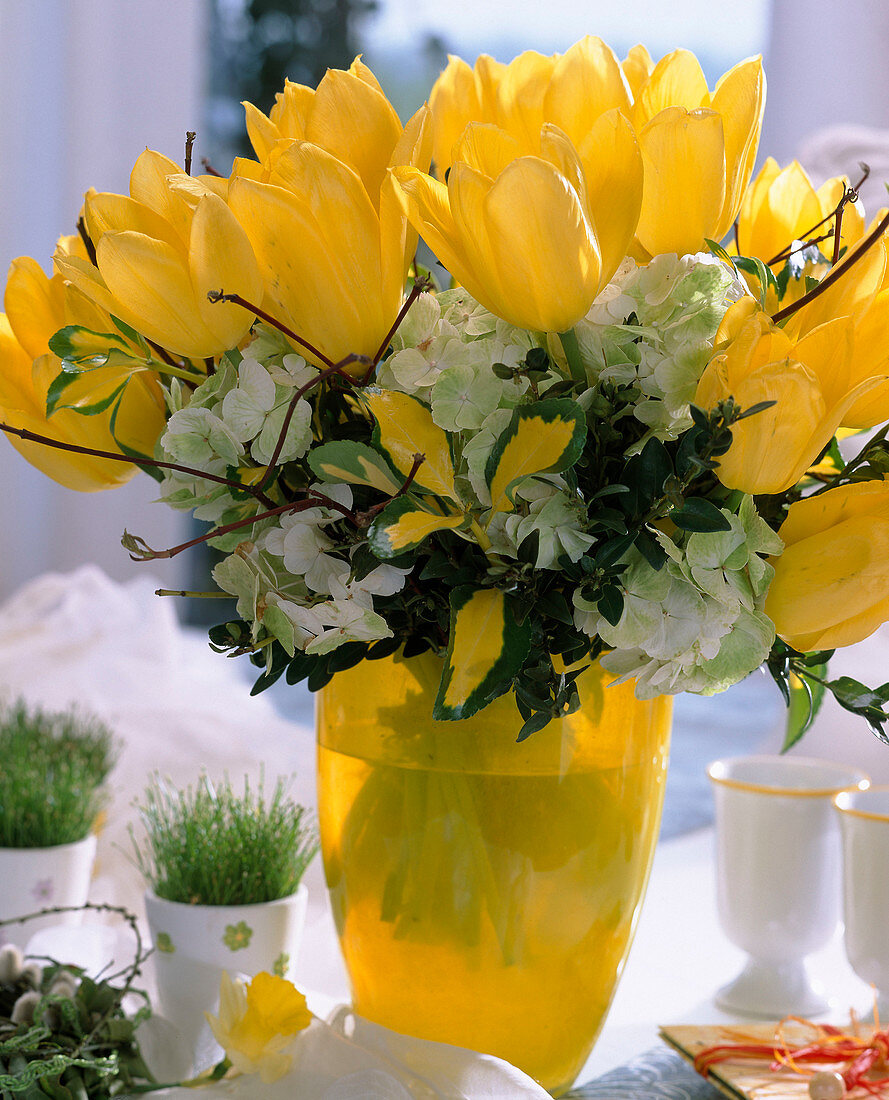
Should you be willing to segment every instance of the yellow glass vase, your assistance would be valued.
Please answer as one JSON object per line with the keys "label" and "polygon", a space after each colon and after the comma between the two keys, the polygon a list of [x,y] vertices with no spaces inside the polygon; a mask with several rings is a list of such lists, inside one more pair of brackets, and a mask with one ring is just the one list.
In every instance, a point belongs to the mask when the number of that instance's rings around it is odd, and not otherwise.
{"label": "yellow glass vase", "polygon": [[430,718],[442,664],[432,656],[364,662],[336,676],[321,694],[318,711],[320,823],[325,870],[357,1013],[400,1032],[494,1054],[520,1067],[555,1095],[573,1084],[601,1028],[631,941],[657,837],[665,781],[672,699],[639,702],[630,684],[606,688],[607,676],[596,666],[579,678],[582,708],[517,744],[521,718],[510,694],[466,721],[436,722]]}

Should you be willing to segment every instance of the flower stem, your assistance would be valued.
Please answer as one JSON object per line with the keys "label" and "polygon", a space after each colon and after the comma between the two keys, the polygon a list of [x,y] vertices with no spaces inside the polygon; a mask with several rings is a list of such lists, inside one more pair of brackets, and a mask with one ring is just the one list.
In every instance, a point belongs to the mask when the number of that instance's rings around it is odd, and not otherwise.
{"label": "flower stem", "polygon": [[572,380],[586,384],[586,373],[583,366],[577,336],[573,328],[559,334],[559,338],[566,356]]}

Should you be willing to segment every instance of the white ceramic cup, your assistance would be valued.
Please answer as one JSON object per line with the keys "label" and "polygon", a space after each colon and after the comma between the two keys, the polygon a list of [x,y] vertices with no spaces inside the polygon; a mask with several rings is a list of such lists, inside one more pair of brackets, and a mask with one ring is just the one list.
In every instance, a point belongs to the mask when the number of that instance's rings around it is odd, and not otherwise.
{"label": "white ceramic cup", "polygon": [[889,936],[886,931],[889,920],[889,787],[881,787],[845,792],[835,798],[834,803],[839,813],[843,846],[843,904],[845,949],[850,964],[857,975],[876,989],[879,1017],[883,1027],[889,1018]]}
{"label": "white ceramic cup", "polygon": [[301,884],[294,895],[266,903],[236,906],[189,905],[160,898],[150,891],[145,894],[146,913],[155,951],[152,958],[160,1014],[179,1028],[188,1045],[195,1045],[204,1025],[204,1012],[214,1008],[218,1000],[222,972],[252,976],[261,971],[274,972],[285,978],[292,976],[305,922],[308,894],[305,884]]}
{"label": "white ceramic cup", "polygon": [[[10,849],[0,847],[0,920],[14,918],[52,907],[81,906],[87,902],[98,840],[94,834],[89,834],[85,839],[73,843],[41,848]],[[79,911],[39,917],[22,924],[15,923],[0,927],[0,943],[11,942],[23,947],[37,931],[59,925],[80,923],[82,915]]]}
{"label": "white ceramic cup", "polygon": [[831,801],[842,791],[866,789],[870,781],[861,770],[818,759],[782,756],[751,756],[715,761],[707,770],[716,794],[717,898],[720,922],[728,938],[750,956],[741,975],[716,993],[716,1004],[731,1012],[771,1018],[789,1014],[816,1015],[830,1006],[807,972],[804,959],[829,941],[838,928],[841,901],[839,824]]}

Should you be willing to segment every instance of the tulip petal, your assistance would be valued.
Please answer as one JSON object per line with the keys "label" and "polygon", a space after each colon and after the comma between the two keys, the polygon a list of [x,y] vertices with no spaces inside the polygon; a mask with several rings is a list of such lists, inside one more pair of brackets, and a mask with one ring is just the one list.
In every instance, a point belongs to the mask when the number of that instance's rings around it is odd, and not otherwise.
{"label": "tulip petal", "polygon": [[475,75],[469,65],[458,57],[450,55],[446,67],[435,82],[429,98],[429,104],[433,121],[433,147],[432,154],[437,177],[442,181],[453,161],[452,150],[470,120],[482,118],[481,107],[476,89]]}
{"label": "tulip petal", "polygon": [[545,120],[544,111],[544,98],[553,72],[555,59],[530,50],[522,53],[507,66],[500,79],[498,93],[498,124],[517,139],[525,152],[537,153],[540,129]]}
{"label": "tulip petal", "polygon": [[383,93],[356,74],[329,69],[317,88],[306,129],[306,139],[333,154],[353,167],[361,178],[375,207],[378,203],[379,191],[392,153],[402,134],[402,126],[393,108]]}
{"label": "tulip petal", "polygon": [[392,173],[406,207],[408,216],[440,263],[458,283],[465,287],[471,295],[481,301],[482,285],[469,258],[463,252],[454,218],[451,211],[448,187],[412,167],[395,167]]}
{"label": "tulip petal", "polygon": [[[400,299],[387,309],[380,300],[380,261],[379,224],[359,181],[349,169],[313,146],[304,143],[295,147],[303,150],[302,164],[294,161],[293,168],[301,172],[309,191],[298,195],[279,186],[241,179],[232,182],[229,205],[250,239],[274,310],[295,332],[335,362],[352,353],[373,355],[397,312]],[[328,160],[339,167],[324,177]],[[313,157],[316,164],[305,163]]]}
{"label": "tulip petal", "polygon": [[[417,230],[407,220],[398,187],[389,172],[381,188],[379,209],[381,253],[381,292],[383,301],[395,301],[401,293],[409,267],[416,252],[418,236]],[[425,172],[429,169],[432,149],[432,114],[427,105],[417,111],[407,123],[403,134],[393,151],[389,166],[405,165],[415,167]]]}
{"label": "tulip petal", "polygon": [[[185,255],[185,238],[181,237],[167,219],[149,206],[130,197],[108,192],[92,192],[87,195],[84,205],[84,215],[87,231],[93,246],[97,247],[105,233],[124,231],[136,232],[163,242]],[[183,217],[180,221],[184,228],[186,221]]]}
{"label": "tulip petal", "polygon": [[628,55],[622,63],[622,70],[628,84],[632,96],[634,100],[638,98],[654,67],[654,63],[645,45],[637,44],[628,51]]}
{"label": "tulip petal", "polygon": [[[794,339],[837,316],[855,315],[862,316],[871,305],[882,288],[887,269],[887,247],[884,237],[874,245],[854,266],[854,274],[850,277],[838,277],[835,282],[816,298],[793,314],[785,324],[785,329]],[[855,252],[853,248],[832,271],[840,271]]]}
{"label": "tulip petal", "polygon": [[216,195],[208,194],[198,202],[192,219],[189,246],[189,264],[194,297],[198,312],[207,328],[217,336],[220,349],[234,348],[246,334],[254,318],[250,311],[238,305],[227,303],[211,303],[207,296],[210,291],[223,290],[227,293],[236,293],[249,302],[258,303],[263,296],[263,283],[249,239],[226,204]]}
{"label": "tulip petal", "polygon": [[175,353],[194,358],[203,358],[220,352],[219,343],[200,321],[185,260],[179,251],[168,244],[138,232],[105,232],[98,244],[97,257],[99,271],[115,301],[113,312],[145,336]]}
{"label": "tulip petal", "polygon": [[665,109],[676,106],[681,107],[690,112],[699,108],[710,106],[710,96],[707,82],[697,58],[689,50],[677,49],[661,59],[654,68],[645,84],[637,95],[634,107],[634,121],[638,130]]}
{"label": "tulip petal", "polygon": [[738,214],[744,193],[750,179],[758,147],[765,104],[766,84],[761,59],[757,57],[740,63],[727,72],[717,84],[709,105],[722,116],[724,133],[726,182],[723,210],[714,234],[715,240],[720,240],[728,231]]}
{"label": "tulip petal", "polygon": [[[155,151],[146,149],[137,159],[130,175],[130,196],[135,200],[152,209],[173,226],[179,237],[185,242],[188,238],[190,211],[180,195],[171,189],[168,177],[183,174],[180,166],[169,158]],[[135,224],[117,224],[112,228],[148,231]]]}
{"label": "tulip petal", "polygon": [[284,90],[276,96],[276,102],[269,115],[270,121],[276,126],[280,136],[301,140],[305,140],[306,123],[315,95],[315,89],[286,79]]}
{"label": "tulip petal", "polygon": [[598,37],[586,36],[557,59],[545,97],[545,118],[557,123],[575,145],[579,147],[600,116],[614,107],[629,115],[630,101],[620,64],[613,50]]}
{"label": "tulip petal", "polygon": [[523,150],[517,139],[503,129],[490,123],[481,123],[473,122],[468,125],[454,147],[453,154],[454,161],[465,163],[483,175],[493,180],[503,171],[506,166],[522,154]]}
{"label": "tulip petal", "polygon": [[653,255],[674,252],[680,255],[696,252],[704,246],[704,239],[713,236],[722,208],[725,188],[723,130],[721,116],[710,110],[687,111],[680,107],[670,107],[656,116],[638,135],[644,168],[643,204],[636,234],[643,248]]}
{"label": "tulip petal", "polygon": [[643,197],[643,165],[641,153],[632,127],[619,111],[613,110],[603,114],[595,123],[580,147],[580,154],[586,177],[588,207],[602,256],[602,283],[607,282],[628,252],[639,220]]}
{"label": "tulip petal", "polygon": [[[566,180],[551,164],[537,158],[525,157],[513,162],[499,177],[484,199],[484,220],[486,243],[503,295],[498,314],[520,327],[555,332],[566,331],[585,315],[600,288],[601,259],[598,246],[577,195]],[[454,212],[467,244],[466,230],[472,231],[474,219],[462,225]]]}
{"label": "tulip petal", "polygon": [[243,100],[242,105],[245,111],[245,123],[248,136],[255,153],[260,162],[265,161],[276,141],[283,136],[275,123],[251,103]]}
{"label": "tulip petal", "polygon": [[13,260],[10,266],[4,299],[4,306],[9,324],[18,342],[31,360],[48,352],[48,341],[56,331],[64,325],[64,287],[60,278],[49,279],[37,261],[30,257],[24,256]]}

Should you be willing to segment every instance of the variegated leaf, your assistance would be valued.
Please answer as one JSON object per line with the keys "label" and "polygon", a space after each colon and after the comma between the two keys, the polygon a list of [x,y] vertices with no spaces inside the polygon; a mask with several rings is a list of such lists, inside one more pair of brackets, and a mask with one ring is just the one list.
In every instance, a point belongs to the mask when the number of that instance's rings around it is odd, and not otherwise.
{"label": "variegated leaf", "polygon": [[518,624],[503,592],[495,588],[477,589],[466,586],[454,589],[451,595],[450,636],[444,671],[432,715],[437,720],[454,720],[470,717],[503,691],[519,670],[529,651],[531,639],[530,618]]}
{"label": "variegated leaf", "polygon": [[412,396],[395,391],[379,391],[369,390],[362,395],[377,423],[374,435],[374,443],[389,456],[397,471],[407,477],[414,465],[415,455],[420,454],[425,458],[412,484],[412,490],[425,491],[444,498],[459,500],[454,483],[454,468],[446,433],[433,422],[430,410],[425,404]]}
{"label": "variegated leaf", "polygon": [[414,548],[436,531],[460,527],[465,521],[465,515],[446,515],[434,514],[418,508],[416,502],[407,497],[401,497],[389,502],[368,530],[368,543],[375,554],[381,558],[391,558]]}
{"label": "variegated leaf", "polygon": [[308,456],[309,466],[319,478],[328,482],[339,482],[370,486],[390,495],[397,493],[404,482],[393,471],[382,456],[371,447],[356,441],[343,440],[326,443],[311,450]]}
{"label": "variegated leaf", "polygon": [[576,402],[566,398],[545,400],[516,408],[510,423],[497,440],[487,462],[485,473],[492,500],[492,516],[497,512],[510,510],[514,506],[513,489],[525,477],[546,472],[558,472],[569,468],[580,457],[586,437],[586,424],[583,411]]}

